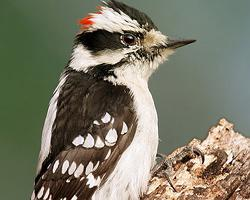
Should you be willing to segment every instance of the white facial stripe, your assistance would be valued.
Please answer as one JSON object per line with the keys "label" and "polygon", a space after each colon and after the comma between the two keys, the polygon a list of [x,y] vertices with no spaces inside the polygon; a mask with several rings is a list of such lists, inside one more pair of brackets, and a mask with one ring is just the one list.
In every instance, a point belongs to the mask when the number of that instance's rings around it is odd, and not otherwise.
{"label": "white facial stripe", "polygon": [[97,14],[97,13],[90,14],[91,18],[90,20],[93,22],[93,26],[92,24],[88,29],[88,31],[94,31],[99,29],[103,29],[106,30],[110,32],[118,32],[123,33],[124,30],[129,31],[142,31],[139,24],[136,20],[132,20],[129,16],[124,13],[123,12],[119,13],[115,11],[111,8],[107,7],[101,7],[101,14]]}
{"label": "white facial stripe", "polygon": [[93,66],[98,65],[102,63],[100,63],[95,59],[94,59],[89,50],[88,50],[82,45],[77,45],[73,50],[72,54],[72,58],[69,64],[69,68],[70,67],[78,71],[87,71],[87,68],[91,66]]}
{"label": "white facial stripe", "polygon": [[127,53],[131,52],[131,50],[129,49],[122,49],[114,50],[110,50],[106,49],[108,50],[104,50],[98,53],[98,55],[94,56],[94,60],[95,58],[99,63],[103,64],[101,63],[110,64],[115,64],[117,63],[124,58],[125,58]]}
{"label": "white facial stripe", "polygon": [[117,63],[127,56],[126,54],[134,50],[132,49],[112,50],[105,50],[98,53],[98,55],[93,56],[90,52],[90,51],[86,49],[83,45],[80,44],[75,47],[74,48],[72,54],[72,58],[69,64],[69,66],[77,71],[82,71],[87,72],[89,67],[90,67],[102,64],[115,64]]}

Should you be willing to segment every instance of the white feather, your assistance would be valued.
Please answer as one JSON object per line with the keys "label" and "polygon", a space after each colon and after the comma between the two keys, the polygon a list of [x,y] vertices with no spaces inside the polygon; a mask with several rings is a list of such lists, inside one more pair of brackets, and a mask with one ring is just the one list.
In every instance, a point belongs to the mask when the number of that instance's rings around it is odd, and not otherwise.
{"label": "white feather", "polygon": [[93,25],[91,25],[88,29],[88,31],[102,30],[102,29],[106,30],[110,32],[118,32],[123,33],[125,29],[127,31],[141,32],[143,30],[141,29],[139,24],[136,20],[132,19],[127,15],[121,11],[119,13],[115,11],[111,8],[107,7],[102,7],[102,9],[101,14],[94,14],[96,13],[91,14],[91,21],[93,21]]}
{"label": "white feather", "polygon": [[122,60],[123,58],[127,56],[126,54],[132,51],[133,51],[133,49],[129,49],[113,50],[106,50],[98,53],[98,55],[92,55],[90,51],[85,48],[84,46],[79,44],[80,45],[75,46],[72,53],[72,57],[69,66],[77,71],[82,71],[87,72],[89,68],[90,67],[98,65],[105,63],[106,64],[115,64]]}
{"label": "white feather", "polygon": [[78,45],[73,49],[72,56],[71,60],[68,66],[78,71],[83,70],[81,71],[86,71],[87,68],[91,66],[94,66],[99,64],[101,64],[96,61],[98,60],[95,60],[89,51],[82,45]]}
{"label": "white feather", "polygon": [[37,168],[37,173],[40,171],[42,164],[45,159],[48,155],[50,151],[51,136],[52,132],[52,127],[56,116],[57,108],[57,102],[59,94],[61,90],[62,85],[65,83],[67,76],[62,76],[57,87],[56,88],[50,101],[48,110],[43,128],[42,135],[41,149],[40,151]]}

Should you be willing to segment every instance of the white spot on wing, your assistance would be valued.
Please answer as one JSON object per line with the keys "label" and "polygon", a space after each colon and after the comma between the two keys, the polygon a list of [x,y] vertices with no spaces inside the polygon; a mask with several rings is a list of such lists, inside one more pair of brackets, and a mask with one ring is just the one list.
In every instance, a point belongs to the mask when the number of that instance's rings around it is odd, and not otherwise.
{"label": "white spot on wing", "polygon": [[55,160],[57,161],[54,163],[52,172],[55,173],[59,165],[59,160]]}
{"label": "white spot on wing", "polygon": [[91,134],[88,133],[88,134],[83,145],[83,147],[88,148],[92,148],[94,145],[94,139]]}
{"label": "white spot on wing", "polygon": [[68,169],[69,165],[69,161],[67,160],[65,160],[62,167],[62,174],[64,174]]}
{"label": "white spot on wing", "polygon": [[32,193],[31,200],[35,200],[35,192],[33,191]]}
{"label": "white spot on wing", "polygon": [[48,170],[50,168],[51,164],[52,163],[50,163],[47,168]]}
{"label": "white spot on wing", "polygon": [[83,173],[84,167],[81,163],[76,170],[74,174],[75,177],[77,178]]}
{"label": "white spot on wing", "polygon": [[96,119],[93,123],[93,124],[97,125],[101,125],[100,124]]}
{"label": "white spot on wing", "polygon": [[88,180],[86,184],[90,187],[88,188],[93,188],[94,186],[98,186],[100,184],[101,180],[99,176],[98,177],[96,180],[92,173],[91,173],[87,176],[87,180]]}
{"label": "white spot on wing", "polygon": [[68,174],[71,175],[75,172],[76,168],[76,163],[74,162],[73,161],[68,171]]}
{"label": "white spot on wing", "polygon": [[128,129],[127,125],[124,121],[123,124],[123,125],[121,133],[122,135],[127,133]]}
{"label": "white spot on wing", "polygon": [[111,154],[111,149],[109,149],[107,154],[105,158],[105,160],[108,159]]}
{"label": "white spot on wing", "polygon": [[67,178],[66,183],[70,183],[70,181],[72,180],[68,179]]}
{"label": "white spot on wing", "polygon": [[70,199],[73,200],[77,200],[79,198],[75,195]]}
{"label": "white spot on wing", "polygon": [[106,141],[105,140],[105,144],[110,147],[115,145],[115,143],[110,143]]}
{"label": "white spot on wing", "polygon": [[101,119],[103,123],[107,123],[110,122],[111,118],[110,114],[106,112],[104,116],[105,117],[101,117],[103,118]]}
{"label": "white spot on wing", "polygon": [[76,146],[82,145],[84,142],[84,138],[80,135],[78,136],[74,139],[72,143]]}
{"label": "white spot on wing", "polygon": [[99,187],[100,182],[101,184],[101,179],[99,175],[97,178],[97,184]]}
{"label": "white spot on wing", "polygon": [[85,174],[87,175],[93,171],[93,163],[90,161],[87,166],[85,170]]}
{"label": "white spot on wing", "polygon": [[52,195],[50,195],[49,198],[49,200],[52,200]]}
{"label": "white spot on wing", "polygon": [[93,170],[94,172],[98,167],[100,162],[98,161],[94,167]]}
{"label": "white spot on wing", "polygon": [[98,136],[97,135],[96,144],[95,142],[95,147],[99,148],[103,148],[104,147],[104,143],[100,137]]}
{"label": "white spot on wing", "polygon": [[43,198],[45,200],[49,197],[50,192],[50,188],[48,188]]}
{"label": "white spot on wing", "polygon": [[116,130],[112,128],[112,129],[109,130],[105,138],[107,146],[108,145],[110,144],[110,145],[114,144],[117,140],[118,138],[117,131]]}
{"label": "white spot on wing", "polygon": [[42,186],[38,193],[37,198],[39,199],[43,196],[44,190],[44,186]]}

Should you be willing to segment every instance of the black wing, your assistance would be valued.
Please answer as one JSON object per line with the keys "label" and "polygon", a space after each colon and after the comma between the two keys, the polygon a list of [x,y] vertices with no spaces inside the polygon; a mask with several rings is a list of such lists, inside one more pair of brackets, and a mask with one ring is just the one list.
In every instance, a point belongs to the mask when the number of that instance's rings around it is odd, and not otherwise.
{"label": "black wing", "polygon": [[53,128],[51,143],[51,151],[48,157],[43,163],[42,168],[35,181],[34,199],[50,199],[54,200],[65,199],[90,199],[96,189],[104,183],[106,179],[113,170],[121,155],[129,145],[134,137],[136,126],[137,126],[135,113],[133,109],[133,100],[128,88],[121,86],[115,86],[108,82],[91,78],[86,74],[80,72],[70,71],[59,95],[57,106],[57,113]]}

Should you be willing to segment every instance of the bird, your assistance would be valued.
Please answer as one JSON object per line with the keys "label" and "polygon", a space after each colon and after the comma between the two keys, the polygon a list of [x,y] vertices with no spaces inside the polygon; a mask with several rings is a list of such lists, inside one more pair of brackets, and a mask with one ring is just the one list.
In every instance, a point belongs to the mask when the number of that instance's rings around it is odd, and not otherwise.
{"label": "bird", "polygon": [[148,81],[150,77],[157,69],[177,48],[196,41],[191,39],[172,39],[160,32],[148,15],[122,2],[112,0],[101,3],[96,12],[91,13],[79,20],[80,29],[75,38],[70,58],[60,77],[59,81],[50,101],[42,132],[41,147],[39,155],[35,180],[31,200],[137,200],[146,192],[152,169],[155,164],[159,138],[158,133],[158,120],[157,113],[153,99],[148,87]]}

